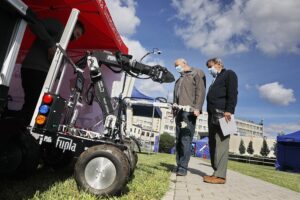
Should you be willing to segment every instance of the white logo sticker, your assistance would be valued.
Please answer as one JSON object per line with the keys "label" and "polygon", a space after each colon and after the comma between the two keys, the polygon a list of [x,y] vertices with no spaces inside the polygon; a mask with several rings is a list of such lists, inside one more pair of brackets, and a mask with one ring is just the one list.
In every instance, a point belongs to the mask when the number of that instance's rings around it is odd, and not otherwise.
{"label": "white logo sticker", "polygon": [[76,148],[76,145],[78,144],[74,143],[73,144],[73,140],[68,138],[60,137],[58,137],[56,143],[56,147],[57,147],[63,150],[64,153],[66,149],[67,150],[75,152]]}

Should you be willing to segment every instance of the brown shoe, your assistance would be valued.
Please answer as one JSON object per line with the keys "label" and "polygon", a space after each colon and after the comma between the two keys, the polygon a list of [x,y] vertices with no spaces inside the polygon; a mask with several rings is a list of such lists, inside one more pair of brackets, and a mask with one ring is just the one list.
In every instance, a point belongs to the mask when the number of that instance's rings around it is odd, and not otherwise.
{"label": "brown shoe", "polygon": [[206,181],[210,179],[215,176],[212,175],[208,176],[208,175],[204,176],[203,177],[203,181],[206,182],[208,182]]}
{"label": "brown shoe", "polygon": [[213,176],[212,177],[205,179],[204,182],[205,182],[213,184],[225,184],[226,180],[226,179]]}

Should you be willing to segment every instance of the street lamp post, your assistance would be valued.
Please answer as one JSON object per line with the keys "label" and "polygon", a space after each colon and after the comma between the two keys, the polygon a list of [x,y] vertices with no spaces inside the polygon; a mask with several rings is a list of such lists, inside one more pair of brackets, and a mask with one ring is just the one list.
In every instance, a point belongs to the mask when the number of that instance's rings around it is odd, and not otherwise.
{"label": "street lamp post", "polygon": [[[146,57],[151,54],[155,54],[160,55],[162,52],[157,48],[153,48],[152,51],[147,52],[144,56],[141,57],[140,62],[142,62],[142,60]],[[154,108],[153,106],[152,120],[152,124],[151,131],[149,135],[149,142],[150,144],[148,150],[149,155],[152,147],[151,142],[151,136],[153,132],[153,128],[154,118],[153,120],[154,116]]]}
{"label": "street lamp post", "polygon": [[140,60],[140,62],[147,56],[151,54],[156,54],[160,55],[162,52],[157,48],[153,48],[153,50],[146,53]]}

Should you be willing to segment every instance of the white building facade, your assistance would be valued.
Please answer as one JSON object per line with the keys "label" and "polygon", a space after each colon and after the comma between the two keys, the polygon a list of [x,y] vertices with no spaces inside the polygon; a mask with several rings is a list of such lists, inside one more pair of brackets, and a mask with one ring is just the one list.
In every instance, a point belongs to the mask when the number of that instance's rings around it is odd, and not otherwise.
{"label": "white building facade", "polygon": [[[175,119],[172,114],[172,110],[168,108],[160,108],[161,114],[160,118],[156,118],[140,116],[134,116],[131,111],[131,123],[127,123],[127,130],[137,138],[139,138],[143,141],[147,141],[153,145],[156,137],[163,133],[167,133],[175,137],[176,128]],[[256,123],[248,120],[236,119],[237,126],[238,132],[232,135],[239,136],[232,140],[230,149],[234,152],[237,152],[236,145],[237,147],[237,140],[246,137],[246,143],[248,140],[248,138],[256,138],[260,141],[264,140],[263,139],[263,123]],[[207,112],[204,112],[198,116],[196,124],[195,131],[194,139],[199,139],[202,137],[208,136],[208,116]],[[259,142],[254,142],[258,144]],[[270,142],[270,144],[274,141]]]}

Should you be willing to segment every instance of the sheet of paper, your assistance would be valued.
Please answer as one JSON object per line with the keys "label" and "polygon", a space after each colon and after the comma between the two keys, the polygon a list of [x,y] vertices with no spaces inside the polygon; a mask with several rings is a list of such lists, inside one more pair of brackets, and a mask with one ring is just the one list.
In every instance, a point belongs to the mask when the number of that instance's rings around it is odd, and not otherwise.
{"label": "sheet of paper", "polygon": [[226,136],[237,132],[237,128],[235,118],[234,120],[234,115],[231,115],[231,120],[227,122],[226,123],[225,117],[219,119],[220,126],[222,130],[224,136]]}

